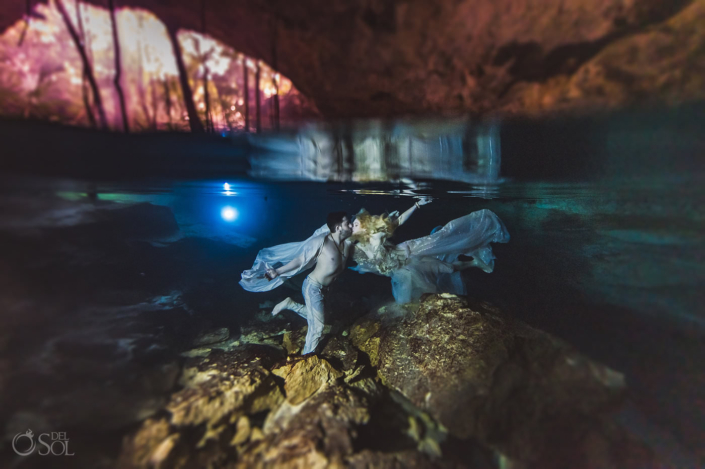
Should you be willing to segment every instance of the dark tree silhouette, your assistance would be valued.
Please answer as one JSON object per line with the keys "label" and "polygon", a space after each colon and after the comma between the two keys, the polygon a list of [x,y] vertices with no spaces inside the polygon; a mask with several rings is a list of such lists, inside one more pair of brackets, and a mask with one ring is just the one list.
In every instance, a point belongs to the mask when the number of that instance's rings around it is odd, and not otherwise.
{"label": "dark tree silhouette", "polygon": [[126,133],[129,133],[129,127],[127,114],[124,96],[120,82],[121,76],[121,58],[119,37],[115,14],[114,1],[112,0],[108,0],[108,4],[110,13],[114,50],[115,66],[114,85],[117,93],[122,117],[123,129]]}
{"label": "dark tree silhouette", "polygon": [[203,64],[204,71],[203,74],[203,84],[204,92],[205,110],[206,128],[208,132],[213,132],[214,129],[211,117],[210,104],[210,99],[208,87],[209,77],[209,70],[204,59]]}
{"label": "dark tree silhouette", "polygon": [[279,89],[277,81],[275,77],[278,72],[277,53],[277,47],[278,31],[275,19],[273,28],[272,51],[272,66],[274,73],[272,73],[272,81],[275,91],[273,98],[274,112],[274,128],[279,131],[280,123],[280,116]]}
{"label": "dark tree silhouette", "polygon": [[156,116],[151,116],[149,108],[147,104],[147,97],[143,77],[144,77],[143,70],[143,60],[141,42],[138,47],[138,69],[137,92],[139,99],[141,109],[145,119],[145,127],[156,131],[156,124],[152,124],[151,122],[156,119]]}
{"label": "dark tree silhouette", "polygon": [[155,81],[151,78],[149,84],[151,94],[152,114],[152,118],[151,127],[153,130],[157,130],[158,126],[157,120],[159,108],[159,105]]}
{"label": "dark tree silhouette", "polygon": [[[200,44],[197,44],[196,50],[198,51],[203,69],[203,87],[205,106],[205,110],[206,132],[214,132],[210,109],[210,99],[208,87],[209,75],[209,71],[207,63],[211,51],[203,54],[200,53]],[[201,21],[202,33],[206,35],[206,0],[202,0],[201,5]]]}
{"label": "dark tree silhouette", "polygon": [[256,62],[256,66],[255,83],[256,81],[255,90],[256,116],[256,132],[259,133],[261,132],[261,108],[260,89],[261,69],[259,61]]}
{"label": "dark tree silhouette", "polygon": [[[145,119],[145,127],[153,130],[157,130],[157,126],[156,122],[157,116],[157,105],[154,96],[154,88],[152,85],[152,111],[150,116],[150,110],[147,103],[147,97],[145,89],[143,64],[144,60],[142,50],[142,42],[140,41],[137,48],[138,54],[138,69],[137,73],[138,77],[137,84],[137,91],[140,102],[140,106]],[[142,29],[142,17],[138,21],[138,27]],[[149,63],[150,59],[148,52],[147,51],[147,60]],[[147,86],[152,84],[151,79],[150,82]]]}
{"label": "dark tree silhouette", "polygon": [[101,128],[108,129],[107,121],[99,90],[89,61],[84,48],[67,12],[62,0],[56,0],[56,4],[59,11],[75,46],[82,60],[83,68],[92,91],[94,102],[98,112]]}
{"label": "dark tree silhouette", "polygon": [[187,70],[184,62],[180,45],[177,36],[177,32],[173,27],[168,27],[167,30],[172,46],[176,61],[183,98],[183,102],[185,106],[189,120],[189,124],[192,132],[197,133],[204,133],[204,128],[198,116],[193,98],[193,94],[189,84]]}
{"label": "dark tree silhouette", "polygon": [[17,47],[21,47],[23,43],[30,26],[31,16],[32,13],[31,8],[31,0],[25,0],[26,11],[25,16],[25,25],[18,41]]}
{"label": "dark tree silhouette", "polygon": [[222,117],[228,127],[229,131],[233,131],[233,125],[231,119],[230,119],[226,110],[228,107],[229,103],[225,100],[223,96],[219,94],[219,101],[221,106],[222,112]]}
{"label": "dark tree silhouette", "polygon": [[[86,71],[84,66],[82,73],[82,82],[81,86],[82,90],[82,98],[88,119],[91,127],[96,128],[97,126],[92,106],[90,102]],[[76,14],[81,42],[84,48],[86,48],[86,54],[88,58],[88,48],[86,44],[86,37],[80,8],[81,2],[80,0],[76,0]]]}
{"label": "dark tree silhouette", "polygon": [[244,86],[244,95],[245,127],[245,131],[249,132],[250,128],[249,123],[249,76],[247,64],[246,62],[247,60],[245,56],[243,56],[242,61],[243,76]]}
{"label": "dark tree silhouette", "polygon": [[170,88],[168,78],[165,78],[163,83],[165,100],[165,111],[167,115],[168,119],[168,129],[173,131],[173,126],[171,114],[171,101]]}
{"label": "dark tree silhouette", "polygon": [[212,120],[210,108],[209,81],[209,70],[207,64],[207,62],[213,51],[212,49],[205,52],[201,52],[200,41],[194,38],[193,41],[195,51],[199,62],[203,68],[203,88],[205,107],[205,124],[206,132],[211,132],[214,130]]}

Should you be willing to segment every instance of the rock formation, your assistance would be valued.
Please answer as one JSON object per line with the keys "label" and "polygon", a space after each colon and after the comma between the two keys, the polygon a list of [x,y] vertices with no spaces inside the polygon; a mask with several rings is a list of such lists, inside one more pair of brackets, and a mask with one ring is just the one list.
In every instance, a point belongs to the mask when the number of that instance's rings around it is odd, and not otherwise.
{"label": "rock formation", "polygon": [[[166,406],[124,439],[118,467],[346,467],[642,467],[656,462],[651,451],[626,433],[611,417],[624,398],[625,386],[622,375],[584,357],[565,343],[504,316],[491,306],[451,295],[431,295],[396,320],[382,311],[362,318],[346,331],[334,333],[318,356],[287,355],[286,350],[297,349],[304,328],[286,330],[279,335],[252,334],[253,324],[243,328],[250,331],[237,342],[216,343],[207,355],[187,358],[181,378],[181,389],[173,393]],[[267,345],[244,343],[243,338],[266,340]],[[262,324],[265,329],[273,329],[274,319]]]}
{"label": "rock formation", "polygon": [[[703,52],[705,0],[544,0],[531,2],[514,0],[406,1],[380,0],[370,2],[254,0],[207,0],[203,16],[201,1],[122,0],[119,5],[150,9],[172,30],[183,28],[201,31],[204,23],[208,34],[241,51],[271,63],[276,48],[277,67],[304,94],[313,99],[325,117],[364,117],[435,113],[519,113],[620,107],[646,103],[671,104],[705,97],[702,79],[705,56]],[[24,6],[15,1],[5,1],[0,19],[0,31],[22,17]]]}
{"label": "rock formation", "polygon": [[384,384],[401,392],[414,404],[434,417],[456,437],[464,439],[473,437],[515,460],[537,463],[543,468],[563,457],[569,466],[575,465],[574,455],[580,452],[579,445],[586,434],[601,429],[601,415],[620,404],[625,392],[625,383],[622,375],[589,360],[567,345],[550,336],[504,317],[489,305],[466,301],[452,295],[440,295],[423,303],[417,312],[392,327],[376,329],[377,323],[362,322],[353,329],[353,337],[370,355]]}

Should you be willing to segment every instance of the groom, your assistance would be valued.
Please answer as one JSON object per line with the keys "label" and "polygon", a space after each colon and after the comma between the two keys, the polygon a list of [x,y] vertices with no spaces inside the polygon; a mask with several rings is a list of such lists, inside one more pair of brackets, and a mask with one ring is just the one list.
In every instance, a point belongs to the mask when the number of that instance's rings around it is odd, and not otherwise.
{"label": "groom", "polygon": [[[326,223],[331,232],[325,238],[316,258],[314,270],[308,275],[303,284],[302,291],[305,301],[305,306],[295,302],[289,297],[274,307],[271,315],[277,315],[281,310],[286,309],[292,310],[307,320],[308,328],[305,345],[302,354],[306,355],[315,351],[321,339],[325,318],[325,298],[330,284],[345,270],[345,266],[353,247],[352,243],[346,240],[352,235],[352,225],[345,212],[333,212],[328,215]],[[267,269],[266,274],[267,278],[271,280],[280,275],[284,275],[301,267],[302,261],[299,256],[285,265],[276,269]]]}

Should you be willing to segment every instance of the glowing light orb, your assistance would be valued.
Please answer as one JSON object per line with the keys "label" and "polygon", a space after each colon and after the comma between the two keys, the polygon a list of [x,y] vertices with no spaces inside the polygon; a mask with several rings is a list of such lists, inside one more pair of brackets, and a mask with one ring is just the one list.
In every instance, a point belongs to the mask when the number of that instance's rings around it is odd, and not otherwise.
{"label": "glowing light orb", "polygon": [[233,221],[238,218],[238,213],[236,209],[232,207],[228,206],[225,206],[221,211],[221,215],[224,220],[229,222]]}
{"label": "glowing light orb", "polygon": [[230,190],[230,186],[229,183],[224,183],[224,189],[225,191],[229,191]]}

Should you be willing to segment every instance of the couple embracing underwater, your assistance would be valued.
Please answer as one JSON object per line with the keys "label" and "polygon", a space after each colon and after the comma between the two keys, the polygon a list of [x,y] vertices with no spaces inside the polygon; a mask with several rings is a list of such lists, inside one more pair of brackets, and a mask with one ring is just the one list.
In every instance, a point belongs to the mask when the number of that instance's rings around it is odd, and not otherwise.
{"label": "couple embracing underwater", "polygon": [[[426,293],[452,293],[462,295],[467,293],[459,271],[475,266],[489,273],[493,271],[494,261],[490,243],[494,242],[507,243],[509,235],[502,221],[490,210],[480,210],[451,221],[442,227],[437,227],[430,235],[396,244],[387,241],[397,228],[406,222],[415,211],[433,200],[424,197],[403,213],[372,215],[362,208],[351,222],[345,212],[333,212],[328,215],[327,222],[305,241],[284,244],[263,249],[258,254],[252,268],[243,272],[240,284],[245,290],[256,292],[269,291],[279,286],[287,279],[313,267],[302,287],[305,305],[287,298],[274,307],[273,316],[285,309],[292,310],[308,321],[308,330],[303,355],[315,352],[322,335],[325,319],[325,298],[330,284],[345,270],[346,264],[351,257],[358,265],[351,270],[391,277],[394,297],[397,303],[406,303],[417,299]],[[461,256],[472,259],[460,260]]]}

